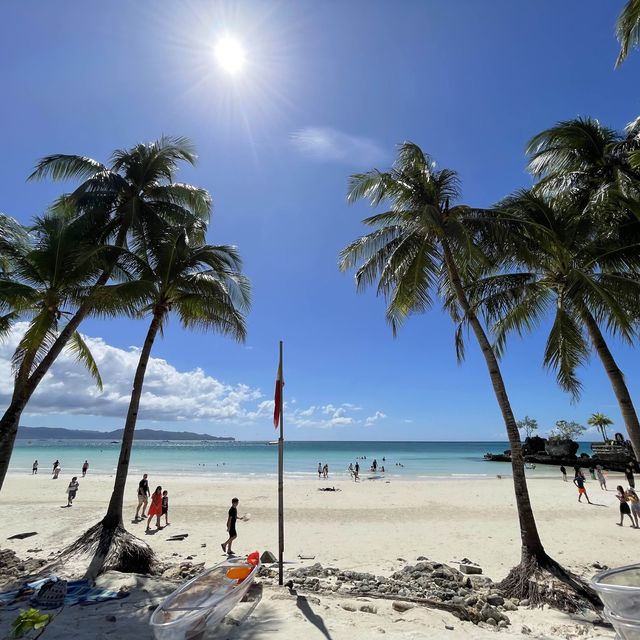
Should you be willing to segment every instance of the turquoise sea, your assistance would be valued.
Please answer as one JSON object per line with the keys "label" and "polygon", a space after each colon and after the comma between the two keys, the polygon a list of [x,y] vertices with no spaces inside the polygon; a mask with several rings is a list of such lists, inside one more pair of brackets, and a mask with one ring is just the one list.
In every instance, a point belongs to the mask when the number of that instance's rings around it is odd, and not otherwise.
{"label": "turquoise sea", "polygon": [[[361,472],[367,472],[374,458],[385,467],[386,476],[401,478],[440,477],[493,477],[497,474],[510,474],[510,463],[486,462],[482,456],[487,452],[499,453],[508,448],[507,442],[393,442],[291,441],[285,443],[285,473],[290,476],[305,477],[317,477],[318,462],[329,465],[330,477],[344,477],[349,463],[360,462]],[[264,442],[251,442],[135,441],[130,468],[132,474],[145,473],[174,475],[245,476],[269,476],[277,474],[277,447]],[[30,473],[34,459],[39,460],[39,473],[49,472],[55,459],[60,461],[63,473],[79,473],[85,458],[90,462],[90,472],[105,474],[114,473],[121,444],[94,440],[18,440],[12,456],[10,472]],[[558,473],[552,466],[538,465],[536,469],[527,471],[532,475],[548,475]],[[589,443],[581,443],[580,451],[589,452]]]}

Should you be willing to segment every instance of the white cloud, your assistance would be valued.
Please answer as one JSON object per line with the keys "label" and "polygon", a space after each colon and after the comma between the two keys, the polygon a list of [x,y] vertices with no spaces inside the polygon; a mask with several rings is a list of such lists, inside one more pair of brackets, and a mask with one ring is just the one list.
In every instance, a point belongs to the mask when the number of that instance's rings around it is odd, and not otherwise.
{"label": "white cloud", "polygon": [[379,411],[376,411],[374,415],[367,417],[364,422],[365,426],[371,426],[377,422],[377,421],[387,418],[386,414],[383,413]]}
{"label": "white cloud", "polygon": [[[115,417],[124,420],[129,403],[133,377],[140,351],[132,346],[126,350],[109,345],[102,338],[84,337],[96,360],[104,383],[104,390],[100,392],[84,369],[76,363],[72,356],[64,352],[56,361],[32,398],[27,408],[28,414],[97,415]],[[208,375],[200,368],[189,371],[180,371],[163,359],[151,357],[148,363],[139,414],[140,420],[163,421],[211,420],[226,422],[235,421],[253,415],[261,415],[263,402],[252,412],[248,408],[263,397],[261,391],[244,384],[226,384]],[[7,403],[12,391],[11,356],[26,325],[19,322],[6,341],[0,344],[0,401]]]}
{"label": "white cloud", "polygon": [[[164,359],[151,357],[148,363],[138,419],[154,422],[214,421],[218,423],[242,425],[271,422],[275,402],[267,397],[258,389],[245,384],[227,384],[212,377],[199,368],[188,371],[180,371]],[[107,344],[103,339],[83,336],[98,365],[104,385],[102,393],[96,388],[91,377],[72,355],[65,352],[58,358],[39,386],[25,412],[32,415],[100,416],[116,418],[120,423],[124,422],[130,399],[132,382],[139,355],[139,349],[135,347],[124,349]],[[285,402],[285,422],[298,428],[328,429],[349,426],[359,427],[368,426],[386,417],[380,410],[367,418],[362,419],[362,407],[350,402],[321,404],[302,407],[292,398]],[[26,323],[18,323],[5,341],[0,344],[0,403],[8,404],[13,389],[13,376],[11,372],[11,357],[26,327]]]}
{"label": "white cloud", "polygon": [[382,149],[374,140],[364,137],[351,135],[330,127],[305,127],[291,134],[292,143],[299,152],[315,161],[324,162],[334,162],[365,167],[385,160],[386,155]]}

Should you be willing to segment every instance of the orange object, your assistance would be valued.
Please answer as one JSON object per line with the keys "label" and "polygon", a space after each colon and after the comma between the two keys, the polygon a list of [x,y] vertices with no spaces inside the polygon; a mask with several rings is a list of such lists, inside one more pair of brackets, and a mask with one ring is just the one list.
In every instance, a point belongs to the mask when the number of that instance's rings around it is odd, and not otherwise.
{"label": "orange object", "polygon": [[238,580],[238,582],[242,582],[251,572],[251,567],[231,567],[231,569],[227,569],[227,578],[230,578],[232,580]]}
{"label": "orange object", "polygon": [[259,551],[255,551],[248,555],[247,559],[247,563],[253,566],[257,566],[259,563]]}

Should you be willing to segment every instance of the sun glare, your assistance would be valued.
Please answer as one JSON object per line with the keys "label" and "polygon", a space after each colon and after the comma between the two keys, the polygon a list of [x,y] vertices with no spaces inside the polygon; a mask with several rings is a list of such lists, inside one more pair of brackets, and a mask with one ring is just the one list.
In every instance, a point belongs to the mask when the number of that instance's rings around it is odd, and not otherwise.
{"label": "sun glare", "polygon": [[235,38],[228,36],[224,36],[219,40],[214,49],[215,57],[220,67],[226,72],[232,75],[240,73],[244,67],[245,63],[245,51],[240,42]]}

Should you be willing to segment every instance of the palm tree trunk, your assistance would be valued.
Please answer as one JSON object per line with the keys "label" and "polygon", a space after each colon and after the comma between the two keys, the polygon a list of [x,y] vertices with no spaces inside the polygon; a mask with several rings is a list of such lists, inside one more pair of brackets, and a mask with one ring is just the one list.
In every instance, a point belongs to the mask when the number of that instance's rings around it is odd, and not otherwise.
{"label": "palm tree trunk", "polygon": [[[15,378],[14,389],[11,402],[0,420],[0,492],[8,470],[21,416],[23,411],[39,384],[80,324],[90,312],[94,303],[94,294],[108,282],[115,265],[115,261],[106,268],[94,284],[91,291],[83,303],[62,330],[47,353],[31,375],[25,378],[20,376]],[[122,227],[118,233],[115,246],[121,248],[124,244],[128,228]]]}
{"label": "palm tree trunk", "polygon": [[511,461],[516,501],[520,527],[522,546],[522,560],[525,561],[532,556],[541,556],[545,554],[538,532],[530,500],[525,474],[524,463],[520,436],[497,359],[484,330],[469,302],[454,259],[448,244],[443,242],[444,259],[458,301],[475,335],[483,354],[493,387],[504,421],[511,450]]}
{"label": "palm tree trunk", "polygon": [[123,501],[135,429],[146,370],[152,347],[166,310],[162,309],[157,309],[154,314],[147,333],[139,359],[134,378],[132,393],[126,419],[112,496],[103,523],[104,529],[113,529],[118,526],[123,526]]}
{"label": "palm tree trunk", "polygon": [[640,423],[623,375],[611,353],[595,319],[587,309],[583,309],[580,314],[586,326],[593,346],[597,353],[606,371],[617,399],[627,432],[635,454],[636,460],[640,462]]}

